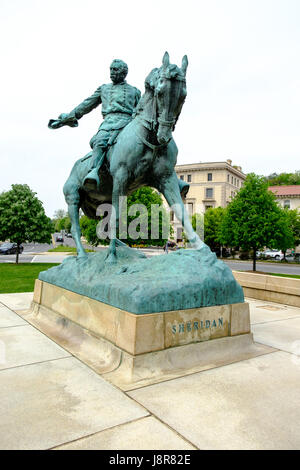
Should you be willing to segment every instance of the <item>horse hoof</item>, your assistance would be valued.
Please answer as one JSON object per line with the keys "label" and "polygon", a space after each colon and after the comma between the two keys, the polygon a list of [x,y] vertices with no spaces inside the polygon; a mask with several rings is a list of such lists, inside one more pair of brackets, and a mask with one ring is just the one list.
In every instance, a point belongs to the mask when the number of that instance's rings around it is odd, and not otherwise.
{"label": "horse hoof", "polygon": [[121,247],[127,247],[128,249],[128,245],[125,245],[127,244],[118,239],[115,240],[115,245]]}
{"label": "horse hoof", "polygon": [[105,263],[112,264],[118,263],[117,262],[117,258],[116,254],[110,253],[106,256]]}
{"label": "horse hoof", "polygon": [[189,241],[192,248],[196,250],[199,250],[205,246],[205,244],[200,238],[196,238],[196,236],[194,239]]}
{"label": "horse hoof", "polygon": [[87,260],[88,256],[86,253],[81,253],[77,255],[76,260],[78,261]]}

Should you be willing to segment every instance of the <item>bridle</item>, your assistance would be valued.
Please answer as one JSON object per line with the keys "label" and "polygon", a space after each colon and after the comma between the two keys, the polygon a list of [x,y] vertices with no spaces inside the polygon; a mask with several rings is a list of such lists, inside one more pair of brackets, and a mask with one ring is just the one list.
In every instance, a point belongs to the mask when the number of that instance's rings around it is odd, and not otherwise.
{"label": "bridle", "polygon": [[[139,115],[138,117],[142,125],[148,130],[152,131],[156,131],[158,124],[171,128],[174,130],[177,121],[179,116],[171,120],[167,120],[163,119],[158,115],[157,94],[156,89],[154,89],[153,103],[152,110],[152,116],[150,119],[142,118]],[[154,145],[149,142],[141,136],[139,135],[139,139],[146,145],[153,150],[155,150],[167,146],[172,138],[172,135],[167,142],[158,145]],[[174,77],[168,76],[163,72],[160,78],[165,80],[180,81],[186,83],[186,78],[178,76]]]}

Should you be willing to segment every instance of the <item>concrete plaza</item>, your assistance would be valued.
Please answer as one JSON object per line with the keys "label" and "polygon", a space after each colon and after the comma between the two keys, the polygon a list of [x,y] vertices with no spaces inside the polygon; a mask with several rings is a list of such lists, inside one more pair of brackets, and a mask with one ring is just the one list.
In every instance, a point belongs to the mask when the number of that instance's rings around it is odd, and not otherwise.
{"label": "concrete plaza", "polygon": [[265,354],[253,358],[163,381],[159,383],[129,390],[125,392],[110,383],[31,325],[22,317],[22,313],[29,308],[33,293],[0,294],[0,449],[128,449],[177,450],[210,449],[300,449],[300,308],[250,299],[251,328],[256,342],[270,347]]}

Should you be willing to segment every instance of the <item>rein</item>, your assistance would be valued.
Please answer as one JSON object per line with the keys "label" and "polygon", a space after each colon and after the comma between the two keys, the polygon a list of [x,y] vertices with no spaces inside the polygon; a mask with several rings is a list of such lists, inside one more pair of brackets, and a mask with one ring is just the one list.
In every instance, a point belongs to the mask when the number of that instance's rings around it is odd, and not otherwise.
{"label": "rein", "polygon": [[[177,118],[170,120],[165,120],[158,116],[157,115],[157,96],[155,92],[154,93],[152,111],[152,119],[141,118],[139,115],[138,118],[141,123],[143,127],[150,131],[155,131],[158,123],[164,126],[170,127],[174,127],[177,121]],[[154,145],[149,142],[141,136],[136,133],[137,137],[147,146],[152,150],[155,151],[159,149],[168,145],[172,137],[164,144]],[[186,82],[185,78],[176,77],[176,81]],[[171,80],[172,78],[162,74],[161,77],[166,80]]]}

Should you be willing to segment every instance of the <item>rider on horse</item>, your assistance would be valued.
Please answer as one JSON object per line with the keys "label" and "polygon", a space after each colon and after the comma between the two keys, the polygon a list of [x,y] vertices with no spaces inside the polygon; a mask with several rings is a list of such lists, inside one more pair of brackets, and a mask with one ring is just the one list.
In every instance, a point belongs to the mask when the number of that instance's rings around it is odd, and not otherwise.
{"label": "rider on horse", "polygon": [[110,76],[112,83],[102,85],[89,97],[76,107],[68,114],[63,114],[59,116],[58,120],[51,120],[48,127],[57,128],[66,125],[73,127],[78,127],[78,120],[83,116],[102,103],[102,113],[104,120],[101,124],[97,132],[90,141],[90,145],[93,150],[91,170],[86,177],[84,182],[85,186],[97,183],[98,188],[100,183],[98,173],[102,165],[108,147],[113,144],[117,136],[120,132],[132,119],[133,114],[141,96],[141,92],[135,87],[128,84],[125,79],[128,72],[127,64],[121,60],[115,58],[110,67]]}

